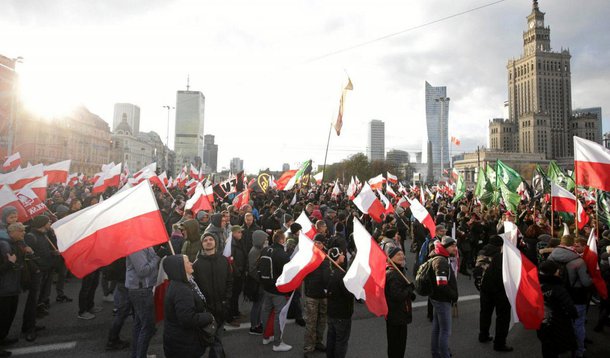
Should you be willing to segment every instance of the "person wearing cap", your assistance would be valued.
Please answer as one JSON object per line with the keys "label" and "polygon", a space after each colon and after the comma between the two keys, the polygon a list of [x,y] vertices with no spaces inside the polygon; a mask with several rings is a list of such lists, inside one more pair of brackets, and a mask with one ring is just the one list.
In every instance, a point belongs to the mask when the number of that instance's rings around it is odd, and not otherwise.
{"label": "person wearing cap", "polygon": [[[327,288],[327,303],[328,327],[326,343],[326,356],[329,358],[342,358],[346,357],[349,339],[351,332],[352,318],[354,306],[354,297],[352,293],[347,290],[343,281],[346,272],[340,270],[333,264],[329,262],[330,273]],[[330,248],[328,252],[330,258],[343,268],[347,267],[345,252],[339,247],[335,246]]]}
{"label": "person wearing cap", "polygon": [[455,274],[449,262],[449,257],[455,257],[457,250],[457,241],[446,235],[442,240],[434,242],[434,251],[430,253],[430,260],[433,260],[432,264],[432,268],[434,272],[435,284],[429,297],[433,308],[433,322],[431,340],[431,349],[433,357],[450,358],[449,343],[449,338],[451,334],[451,312],[452,304],[458,301],[458,288]]}
{"label": "person wearing cap", "polygon": [[218,324],[217,328],[215,341],[210,348],[214,352],[210,352],[211,357],[224,357],[225,354],[221,339],[222,333],[224,330],[224,323],[231,318],[229,315],[229,302],[231,298],[232,290],[233,278],[229,261],[217,248],[216,243],[216,239],[211,233],[203,233],[201,240],[201,247],[202,249],[193,265],[194,272],[193,277],[199,288],[206,298],[207,306],[215,318]]}
{"label": "person wearing cap", "polygon": [[[330,272],[328,258],[313,271],[305,277],[304,282],[305,292],[305,300],[304,304],[306,329],[304,339],[304,354],[307,356],[311,355],[316,350],[323,352],[327,349],[323,343],[324,333],[326,329],[327,310],[326,289],[328,283]],[[319,249],[323,250],[327,240],[325,234],[319,233],[314,236],[314,243]]]}
{"label": "person wearing cap", "polygon": [[407,325],[412,322],[412,314],[411,303],[415,298],[413,291],[415,286],[411,283],[407,283],[403,276],[407,274],[404,268],[405,256],[400,247],[394,246],[388,250],[388,257],[395,265],[388,265],[386,272],[385,296],[388,307],[388,313],[386,317],[387,347],[387,353],[389,358],[402,358],[405,354],[407,338]]}
{"label": "person wearing cap", "polygon": [[232,270],[233,281],[232,288],[232,293],[230,301],[230,315],[233,316],[228,318],[228,324],[235,327],[239,327],[239,320],[243,317],[239,310],[239,297],[242,292],[245,276],[248,271],[248,251],[246,251],[245,244],[243,240],[243,230],[241,226],[237,225],[233,225],[231,228],[231,233],[232,237],[231,244]]}

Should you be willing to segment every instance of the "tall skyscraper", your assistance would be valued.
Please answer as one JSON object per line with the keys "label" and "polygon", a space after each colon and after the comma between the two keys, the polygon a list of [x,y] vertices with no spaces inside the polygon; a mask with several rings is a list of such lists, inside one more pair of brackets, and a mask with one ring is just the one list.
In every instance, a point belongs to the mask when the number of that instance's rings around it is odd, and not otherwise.
{"label": "tall skyscraper", "polygon": [[433,176],[438,179],[441,175],[441,149],[442,151],[442,160],[444,169],[449,167],[448,119],[449,107],[449,101],[447,94],[446,86],[432,86],[426,80],[425,85],[426,122],[427,136],[427,141],[424,141],[423,146],[424,153],[423,157],[428,159],[428,140],[431,144],[433,165]]}
{"label": "tall skyscraper", "polygon": [[385,160],[385,125],[383,121],[379,120],[371,120],[369,123],[368,144],[367,149],[367,156],[370,161],[381,160]]}
{"label": "tall skyscraper", "polygon": [[203,145],[205,97],[202,92],[186,90],[187,91],[177,91],[176,108],[175,138],[174,149],[176,156],[175,164],[176,168],[176,173],[179,173],[181,168],[185,165],[194,164],[197,168],[202,164],[203,152]]}
{"label": "tall skyscraper", "polygon": [[204,136],[203,162],[208,170],[213,173],[217,171],[217,163],[218,149],[218,145],[214,143],[215,139],[214,135],[209,134]]}
{"label": "tall skyscraper", "polygon": [[132,134],[136,137],[139,133],[140,117],[140,110],[139,106],[133,104],[127,103],[115,103],[114,108],[113,125],[112,129],[113,133],[117,128],[124,118],[129,126],[132,130]]}
{"label": "tall skyscraper", "polygon": [[232,158],[232,159],[230,163],[230,169],[231,173],[236,174],[244,170],[243,167],[243,160],[239,159],[241,158],[235,157],[237,158]]}

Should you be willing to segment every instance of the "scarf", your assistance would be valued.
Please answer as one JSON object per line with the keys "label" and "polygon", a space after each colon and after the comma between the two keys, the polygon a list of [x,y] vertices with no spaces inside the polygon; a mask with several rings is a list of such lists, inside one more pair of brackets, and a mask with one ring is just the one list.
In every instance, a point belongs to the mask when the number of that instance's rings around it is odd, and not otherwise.
{"label": "scarf", "polygon": [[189,276],[188,279],[188,283],[190,284],[191,288],[196,295],[205,303],[207,304],[207,301],[205,297],[194,280],[193,276]]}

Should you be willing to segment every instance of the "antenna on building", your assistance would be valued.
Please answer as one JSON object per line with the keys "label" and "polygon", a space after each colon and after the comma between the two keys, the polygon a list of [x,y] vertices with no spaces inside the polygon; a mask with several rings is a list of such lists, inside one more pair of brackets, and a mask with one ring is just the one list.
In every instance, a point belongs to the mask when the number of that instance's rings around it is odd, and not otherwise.
{"label": "antenna on building", "polygon": [[190,88],[190,76],[191,75],[187,74],[187,83],[186,88],[188,92]]}

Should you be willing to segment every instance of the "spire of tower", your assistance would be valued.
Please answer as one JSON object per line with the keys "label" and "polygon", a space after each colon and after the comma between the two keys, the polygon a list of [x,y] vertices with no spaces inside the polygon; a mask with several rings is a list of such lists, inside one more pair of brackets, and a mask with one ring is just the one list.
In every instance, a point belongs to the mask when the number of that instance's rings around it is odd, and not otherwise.
{"label": "spire of tower", "polygon": [[187,74],[187,83],[186,88],[188,92],[190,88],[190,75]]}
{"label": "spire of tower", "polygon": [[533,0],[533,10],[539,10],[538,4],[538,0]]}

